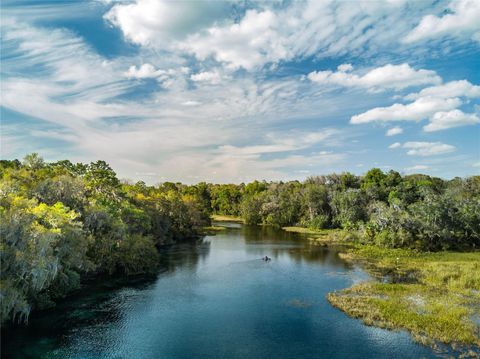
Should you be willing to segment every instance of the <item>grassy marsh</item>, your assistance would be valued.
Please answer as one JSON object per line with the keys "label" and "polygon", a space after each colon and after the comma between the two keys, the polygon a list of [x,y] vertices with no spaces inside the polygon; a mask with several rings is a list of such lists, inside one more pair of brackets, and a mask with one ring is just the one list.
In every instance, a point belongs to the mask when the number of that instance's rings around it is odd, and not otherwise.
{"label": "grassy marsh", "polygon": [[480,252],[459,253],[455,252],[421,253],[404,249],[389,249],[366,245],[353,245],[347,248],[343,257],[348,260],[361,261],[372,275],[384,278],[385,282],[371,282],[361,283],[347,289],[329,294],[328,299],[331,304],[353,317],[361,319],[365,324],[392,329],[407,329],[417,341],[433,345],[437,342],[450,344],[473,345],[480,349],[480,323],[475,318],[480,318]]}

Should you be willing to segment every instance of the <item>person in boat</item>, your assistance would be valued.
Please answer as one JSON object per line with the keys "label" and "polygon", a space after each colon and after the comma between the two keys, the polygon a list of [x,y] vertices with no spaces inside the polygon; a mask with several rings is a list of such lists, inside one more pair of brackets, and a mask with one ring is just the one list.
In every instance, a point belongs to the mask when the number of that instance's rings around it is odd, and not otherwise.
{"label": "person in boat", "polygon": [[268,261],[272,259],[267,256],[266,255],[263,259],[264,261]]}

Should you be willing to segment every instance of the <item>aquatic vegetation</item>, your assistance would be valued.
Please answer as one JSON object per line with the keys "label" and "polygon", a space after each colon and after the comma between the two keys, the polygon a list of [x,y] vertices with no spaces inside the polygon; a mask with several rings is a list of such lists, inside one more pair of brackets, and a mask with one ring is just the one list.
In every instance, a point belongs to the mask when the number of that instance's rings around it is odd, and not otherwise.
{"label": "aquatic vegetation", "polygon": [[328,294],[328,301],[352,317],[359,318],[366,324],[392,329],[405,329],[412,333],[415,339],[423,343],[433,344],[437,342],[472,345],[480,347],[480,325],[472,319],[480,315],[480,252],[463,253],[459,252],[424,253],[403,249],[388,249],[371,246],[357,245],[346,249],[348,255],[343,257],[363,262],[366,268],[374,275],[384,280],[384,282],[370,282],[358,284],[350,288]]}

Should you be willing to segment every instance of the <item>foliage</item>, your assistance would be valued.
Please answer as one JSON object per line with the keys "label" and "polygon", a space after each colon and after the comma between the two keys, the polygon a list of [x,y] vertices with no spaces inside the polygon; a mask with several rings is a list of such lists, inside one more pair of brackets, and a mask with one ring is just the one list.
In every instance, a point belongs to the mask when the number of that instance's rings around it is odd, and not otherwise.
{"label": "foliage", "polygon": [[46,163],[38,154],[30,154],[22,161],[0,161],[0,259],[1,263],[0,292],[1,301],[0,310],[2,322],[9,319],[20,322],[26,321],[31,310],[54,305],[57,299],[80,287],[82,278],[103,275],[134,275],[155,272],[162,244],[198,237],[202,232],[203,227],[210,224],[209,213],[210,204],[209,193],[206,184],[188,189],[176,185],[148,186],[140,182],[134,185],[122,183],[108,164],[103,161],[86,164],[73,164],[69,161]]}
{"label": "foliage", "polygon": [[[350,237],[364,242],[392,248],[413,248],[430,251],[480,248],[480,175],[464,179],[458,178],[448,181],[420,174],[402,176],[396,171],[383,172],[375,167],[363,176],[357,176],[347,173],[310,177],[303,184],[297,181],[287,182],[253,182],[248,184],[232,185],[209,185],[213,213],[225,215],[242,216],[245,223],[279,226],[301,226],[315,230],[340,228],[350,230]],[[225,198],[231,199],[228,205],[217,205],[229,200]]]}

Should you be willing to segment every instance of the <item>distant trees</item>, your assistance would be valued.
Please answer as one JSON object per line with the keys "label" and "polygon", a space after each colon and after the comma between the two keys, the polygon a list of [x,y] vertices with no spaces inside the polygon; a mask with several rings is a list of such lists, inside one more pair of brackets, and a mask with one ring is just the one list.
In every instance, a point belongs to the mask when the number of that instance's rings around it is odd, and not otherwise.
{"label": "distant trees", "polygon": [[[393,247],[412,247],[425,250],[476,248],[480,246],[479,236],[480,230],[480,176],[464,179],[458,178],[448,181],[422,174],[403,176],[395,171],[384,172],[377,168],[369,170],[363,177],[347,173],[310,177],[302,184],[296,181],[288,182],[269,183],[255,181],[245,185],[209,185],[213,213],[241,215],[247,224],[264,224],[278,226],[298,225],[317,229],[332,228],[340,228],[357,231],[362,239],[379,245]],[[219,206],[222,201],[229,204]]]}

